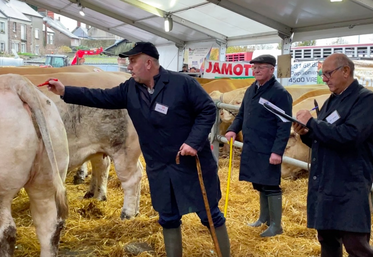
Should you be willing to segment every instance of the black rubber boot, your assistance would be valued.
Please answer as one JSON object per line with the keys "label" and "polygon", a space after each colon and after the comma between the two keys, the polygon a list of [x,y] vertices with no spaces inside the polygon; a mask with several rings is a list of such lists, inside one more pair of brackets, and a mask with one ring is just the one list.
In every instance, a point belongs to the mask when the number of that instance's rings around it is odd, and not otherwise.
{"label": "black rubber boot", "polygon": [[262,225],[264,223],[268,225],[270,225],[269,207],[268,204],[268,198],[263,192],[259,192],[260,200],[260,214],[258,219],[256,222],[248,224],[249,226],[254,227],[258,227]]}
{"label": "black rubber boot", "polygon": [[167,229],[163,228],[163,234],[165,246],[166,253],[167,257],[182,257],[182,241],[181,228],[179,227],[177,228]]}
{"label": "black rubber boot", "polygon": [[226,225],[224,223],[223,225],[215,229],[216,234],[220,249],[222,256],[223,257],[230,257],[230,243],[227,231]]}
{"label": "black rubber boot", "polygon": [[268,196],[268,201],[270,217],[270,225],[264,232],[260,234],[260,236],[265,237],[270,237],[274,236],[278,234],[282,234],[283,230],[281,225],[282,211],[282,195],[277,195],[275,196]]}

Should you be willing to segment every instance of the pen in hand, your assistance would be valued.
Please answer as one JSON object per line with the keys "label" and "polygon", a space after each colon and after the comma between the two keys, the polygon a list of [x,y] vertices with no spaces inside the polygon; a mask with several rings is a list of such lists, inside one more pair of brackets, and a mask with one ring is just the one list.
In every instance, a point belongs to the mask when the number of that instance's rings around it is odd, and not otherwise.
{"label": "pen in hand", "polygon": [[312,111],[318,109],[318,106],[316,106],[309,111]]}

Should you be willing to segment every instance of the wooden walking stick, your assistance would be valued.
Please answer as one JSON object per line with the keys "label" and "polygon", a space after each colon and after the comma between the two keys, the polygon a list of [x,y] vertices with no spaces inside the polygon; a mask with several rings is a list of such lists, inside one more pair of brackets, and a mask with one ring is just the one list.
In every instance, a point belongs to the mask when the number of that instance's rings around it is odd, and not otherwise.
{"label": "wooden walking stick", "polygon": [[[217,238],[215,228],[212,220],[211,211],[210,209],[206,191],[204,184],[201,168],[200,162],[197,154],[195,157],[196,161],[196,165],[198,174],[199,181],[203,197],[205,207],[208,219],[210,229],[212,238],[213,240],[216,251],[218,257],[222,257],[219,244]],[[180,150],[177,154],[176,159],[176,164],[180,163],[179,157],[180,155]]]}

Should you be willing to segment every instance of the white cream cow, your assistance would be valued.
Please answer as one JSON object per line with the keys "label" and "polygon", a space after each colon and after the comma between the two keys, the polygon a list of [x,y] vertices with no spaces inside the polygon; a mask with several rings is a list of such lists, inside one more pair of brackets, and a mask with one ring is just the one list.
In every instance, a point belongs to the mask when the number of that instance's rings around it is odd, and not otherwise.
{"label": "white cream cow", "polygon": [[[85,194],[85,198],[94,197],[100,200],[106,200],[107,196],[107,178],[110,166],[110,159],[113,161],[116,173],[124,191],[124,199],[121,214],[121,219],[130,218],[136,215],[139,210],[140,194],[140,183],[143,169],[139,161],[139,157],[141,153],[137,134],[131,120],[128,115],[127,110],[108,110],[88,107],[70,104],[66,104],[60,97],[48,91],[45,87],[41,87],[41,91],[53,100],[57,106],[65,125],[68,138],[70,157],[69,170],[76,168],[83,164],[85,161],[90,160],[92,165],[92,177],[89,191]],[[107,88],[115,86],[119,84],[119,80],[123,81],[127,79],[125,73],[118,73],[114,74],[106,72],[92,73],[59,73],[54,76],[62,81],[65,85],[74,85],[79,86],[84,82],[86,87],[97,88]],[[47,75],[25,75],[34,83],[47,80],[51,76]]]}
{"label": "white cream cow", "polygon": [[[69,145],[70,157],[69,170],[74,169],[78,167],[87,161],[91,161],[92,171],[92,177],[90,183],[90,187],[84,197],[87,198],[94,197],[100,200],[107,200],[107,180],[110,167],[110,156],[113,161],[118,178],[121,182],[124,193],[124,200],[121,215],[122,219],[132,217],[138,213],[140,197],[140,182],[142,174],[142,167],[138,159],[141,153],[136,132],[126,110],[106,110],[86,107],[76,105],[66,104],[57,96],[49,92],[44,86],[39,89],[54,101],[62,116],[66,129]],[[57,78],[67,85],[108,88],[115,86],[129,78],[130,74],[119,72],[83,72],[78,69],[76,73],[74,69],[65,72],[62,68],[58,69],[52,68],[48,69],[48,74],[43,73],[44,68],[35,69],[33,75],[26,71],[13,68],[14,72],[23,72],[27,78],[36,85],[44,82],[52,77]],[[77,181],[85,178],[86,173],[83,172],[76,175],[75,180]],[[54,69],[57,73],[50,73]],[[81,169],[87,167],[84,164]]]}
{"label": "white cream cow", "polygon": [[15,248],[16,226],[11,214],[11,206],[12,200],[19,190],[24,187],[29,196],[31,213],[40,245],[41,252],[40,256],[45,257],[57,256],[59,239],[68,211],[66,194],[63,182],[65,180],[69,159],[66,133],[62,120],[54,103],[39,91],[26,79],[18,74],[0,75],[0,203],[0,257],[7,257],[12,256]]}

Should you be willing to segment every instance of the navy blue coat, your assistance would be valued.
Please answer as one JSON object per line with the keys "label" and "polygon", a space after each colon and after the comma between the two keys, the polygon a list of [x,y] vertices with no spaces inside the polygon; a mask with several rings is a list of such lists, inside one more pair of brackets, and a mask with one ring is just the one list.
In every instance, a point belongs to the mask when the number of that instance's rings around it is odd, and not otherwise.
{"label": "navy blue coat", "polygon": [[[308,227],[320,230],[339,230],[352,232],[371,233],[371,217],[369,205],[369,195],[372,184],[373,164],[373,93],[362,86],[355,80],[342,94],[326,101],[321,109],[317,119],[310,119],[307,124],[310,129],[309,133],[301,137],[303,142],[312,148],[311,170],[309,174],[307,208],[308,218]],[[330,125],[326,119],[335,111],[339,113],[340,118]]]}
{"label": "navy blue coat", "polygon": [[[67,103],[71,103],[100,108],[113,109],[126,108],[138,134],[141,148],[146,164],[146,169],[150,187],[152,203],[155,210],[161,213],[171,213],[171,190],[173,189],[180,215],[205,210],[196,167],[195,157],[189,156],[181,156],[179,165],[174,161],[181,145],[185,143],[197,150],[200,161],[210,206],[216,206],[221,197],[220,184],[217,172],[217,163],[213,156],[208,139],[209,134],[216,117],[216,108],[212,100],[195,79],[184,74],[166,70],[160,67],[160,76],[155,86],[155,90],[149,108],[141,98],[139,84],[132,78],[112,89],[91,89],[66,86],[64,98]],[[156,111],[155,107],[157,103],[168,107],[167,114]]]}
{"label": "navy blue coat", "polygon": [[237,133],[242,130],[243,136],[243,147],[241,155],[240,171],[239,180],[242,180],[264,185],[279,185],[281,178],[281,165],[273,165],[268,162],[272,152],[282,156],[284,152],[290,134],[291,122],[283,122],[275,115],[266,109],[259,101],[262,98],[274,104],[283,110],[289,115],[292,115],[292,100],[291,96],[281,84],[273,77],[255,92],[256,87],[256,81],[248,88],[246,92],[237,116],[228,130]]}

